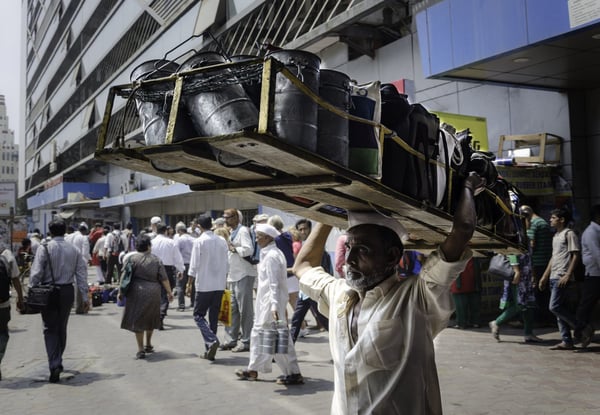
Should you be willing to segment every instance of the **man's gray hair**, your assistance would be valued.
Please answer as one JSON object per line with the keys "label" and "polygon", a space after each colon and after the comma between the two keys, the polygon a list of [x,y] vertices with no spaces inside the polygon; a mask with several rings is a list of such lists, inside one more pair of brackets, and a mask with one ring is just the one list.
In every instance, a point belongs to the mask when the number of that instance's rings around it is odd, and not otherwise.
{"label": "man's gray hair", "polygon": [[272,226],[275,227],[280,233],[283,229],[284,225],[282,218],[278,215],[274,215],[269,218],[267,223]]}

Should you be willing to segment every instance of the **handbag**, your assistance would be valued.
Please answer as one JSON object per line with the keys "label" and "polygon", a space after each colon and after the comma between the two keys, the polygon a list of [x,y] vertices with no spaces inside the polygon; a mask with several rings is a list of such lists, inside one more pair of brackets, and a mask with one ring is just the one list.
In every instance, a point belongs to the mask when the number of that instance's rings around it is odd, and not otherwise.
{"label": "handbag", "polygon": [[227,327],[231,326],[232,321],[231,298],[231,290],[225,289],[221,300],[221,304],[219,312],[218,321],[220,321]]}
{"label": "handbag", "polygon": [[49,267],[52,280],[52,284],[42,284],[30,287],[28,291],[27,301],[26,302],[28,309],[38,312],[44,310],[49,304],[54,293],[58,291],[55,285],[55,280],[47,244],[43,244],[47,254]]}
{"label": "handbag", "polygon": [[501,279],[507,281],[512,281],[514,277],[514,270],[510,263],[509,259],[505,255],[501,254],[497,254],[492,257],[490,261],[488,270],[488,274],[495,278]]}
{"label": "handbag", "polygon": [[133,262],[134,261],[128,260],[126,264],[121,278],[120,287],[120,291],[123,296],[126,296],[132,280],[134,271]]}

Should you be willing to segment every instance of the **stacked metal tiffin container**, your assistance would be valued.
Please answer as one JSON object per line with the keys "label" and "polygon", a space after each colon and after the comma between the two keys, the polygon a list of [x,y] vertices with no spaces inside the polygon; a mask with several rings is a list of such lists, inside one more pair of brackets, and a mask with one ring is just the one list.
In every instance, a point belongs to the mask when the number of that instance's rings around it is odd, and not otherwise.
{"label": "stacked metal tiffin container", "polygon": [[[320,105],[298,88],[281,72],[276,72],[269,132],[282,140],[320,155],[347,168],[349,155],[348,120]],[[191,137],[210,137],[234,133],[257,128],[260,106],[260,83],[248,84],[240,81],[240,84],[227,84],[215,89],[200,90],[193,94],[183,93],[172,142],[178,142]],[[349,112],[351,101],[351,81],[347,75],[338,71],[320,68],[321,61],[317,55],[302,50],[278,50],[268,54],[265,59],[272,58],[280,62],[311,91],[325,101],[345,113]],[[165,84],[143,85],[137,91],[136,102],[146,145],[165,144],[174,82]],[[173,61],[155,60],[142,63],[131,74],[132,82],[166,77],[172,74],[225,63],[250,61],[258,58],[246,55],[227,58],[218,52],[202,52],[194,55],[180,65]],[[215,151],[215,157],[224,165],[238,165],[246,160],[236,155]],[[185,77],[185,82],[192,82],[208,75],[200,72]],[[231,71],[228,67],[221,71]]]}

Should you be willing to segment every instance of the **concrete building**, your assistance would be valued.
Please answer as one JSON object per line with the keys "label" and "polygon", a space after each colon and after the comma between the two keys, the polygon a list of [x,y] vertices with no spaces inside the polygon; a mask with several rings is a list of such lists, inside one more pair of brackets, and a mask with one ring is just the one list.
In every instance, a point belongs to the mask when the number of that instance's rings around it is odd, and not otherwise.
{"label": "concrete building", "polygon": [[[569,53],[558,56],[550,43],[560,37],[567,43],[583,26],[590,35],[600,30],[597,17],[574,26],[543,33],[531,42],[501,42],[510,35],[515,12],[521,25],[534,24],[526,20],[525,9],[541,14],[550,22],[568,20],[570,10],[564,0],[513,0],[499,3],[489,0],[317,1],[189,0],[170,1],[76,0],[23,1],[24,31],[24,136],[20,138],[19,196],[26,198],[35,225],[44,229],[55,211],[72,220],[135,221],[138,227],[146,226],[153,215],[165,216],[169,222],[186,221],[203,211],[219,211],[235,205],[251,216],[257,205],[216,194],[206,195],[190,191],[187,186],[95,160],[94,153],[110,86],[129,83],[131,71],[146,60],[166,58],[182,62],[192,50],[224,50],[230,55],[263,55],[270,45],[310,51],[321,56],[321,67],[343,71],[360,83],[378,80],[403,86],[411,101],[420,103],[430,110],[485,120],[485,140],[482,148],[497,151],[499,136],[547,132],[562,137],[561,174],[574,186],[578,204],[584,207],[600,198],[597,165],[592,162],[599,149],[593,142],[599,131],[594,111],[598,104],[597,81],[590,73],[570,69]],[[516,71],[505,77],[497,75],[510,70],[487,70],[484,64],[498,62],[510,51],[532,52],[533,58],[557,59],[556,67],[564,66],[563,82],[538,84]],[[477,41],[482,33],[489,34],[484,40],[495,47],[499,42],[504,48],[483,48]],[[130,143],[140,139],[141,128],[133,129],[125,137]],[[460,45],[451,42],[458,39],[475,52],[461,55]],[[504,30],[486,32],[486,24]],[[439,29],[432,26],[438,17],[443,24]],[[116,112],[126,110],[124,100]],[[587,54],[598,55],[592,48]]]}
{"label": "concrete building", "polygon": [[0,146],[1,150],[0,167],[0,182],[8,182],[17,183],[18,177],[18,152],[19,146],[14,141],[14,131],[10,129],[7,113],[6,104],[4,95],[0,95]]}

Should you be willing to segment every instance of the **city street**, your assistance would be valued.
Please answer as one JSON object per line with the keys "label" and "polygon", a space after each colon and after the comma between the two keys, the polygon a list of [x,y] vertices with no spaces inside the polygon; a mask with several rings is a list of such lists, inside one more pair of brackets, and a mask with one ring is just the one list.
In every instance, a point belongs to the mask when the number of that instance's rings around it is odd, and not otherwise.
{"label": "city street", "polygon": [[[285,387],[276,384],[275,379],[280,373],[275,364],[272,374],[260,374],[258,382],[238,381],[233,371],[246,366],[249,353],[218,352],[215,363],[198,358],[204,351],[199,330],[195,326],[190,308],[182,313],[170,308],[165,331],[155,331],[153,342],[156,351],[144,360],[135,360],[136,344],[133,334],[119,328],[122,309],[112,302],[92,309],[88,315],[70,315],[68,343],[64,363],[65,369],[58,384],[49,384],[40,315],[13,315],[9,324],[11,336],[1,369],[0,398],[3,414],[114,414],[129,413],[154,414],[201,412],[215,414],[328,414],[333,388],[333,370],[327,343],[327,333],[314,331],[296,344],[301,369],[305,379],[305,385]],[[547,340],[543,345],[523,344],[521,329],[502,327],[500,344],[493,339],[486,327],[475,330],[445,329],[436,341],[438,368],[445,414],[597,414],[600,404],[599,343],[592,343],[587,352],[552,351],[547,348],[560,340],[555,329],[539,330],[535,333]],[[219,337],[224,329],[219,326]]]}

